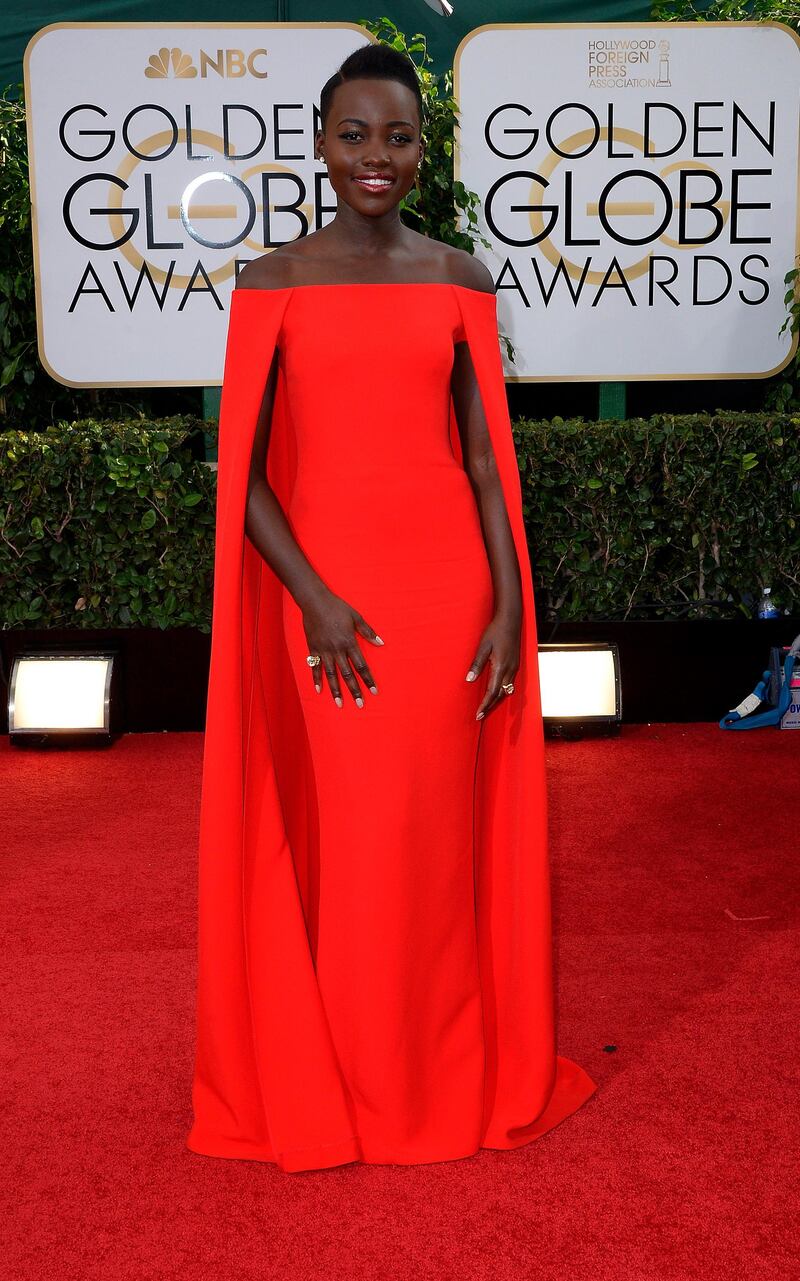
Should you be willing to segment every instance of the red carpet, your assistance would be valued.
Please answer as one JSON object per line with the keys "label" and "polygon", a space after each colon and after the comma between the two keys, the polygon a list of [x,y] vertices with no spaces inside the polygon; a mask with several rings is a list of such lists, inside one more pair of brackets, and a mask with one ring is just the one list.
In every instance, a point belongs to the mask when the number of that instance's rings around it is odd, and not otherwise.
{"label": "red carpet", "polygon": [[264,1164],[203,1158],[185,1149],[193,1046],[195,858],[201,736],[127,735],[111,749],[42,753],[0,747],[0,790],[3,806],[3,1070],[5,1274],[17,1281],[207,1281],[405,1281],[529,1281],[668,1281],[690,1278],[782,1281],[797,1276],[800,1005],[798,995],[797,738],[775,729],[732,734],[704,725],[625,726],[620,740],[548,744],[560,1052],[578,1061],[598,1083],[598,1091],[579,1113],[524,1149],[417,1167],[347,1166],[290,1176]]}

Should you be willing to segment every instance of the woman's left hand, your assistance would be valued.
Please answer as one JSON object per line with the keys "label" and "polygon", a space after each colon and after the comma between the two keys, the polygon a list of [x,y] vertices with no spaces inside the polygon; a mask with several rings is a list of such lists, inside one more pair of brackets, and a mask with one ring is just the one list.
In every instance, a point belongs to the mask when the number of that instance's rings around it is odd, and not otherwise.
{"label": "woman's left hand", "polygon": [[497,613],[492,619],[482,636],[477,651],[466,678],[469,682],[475,680],[488,660],[490,664],[490,674],[486,691],[475,718],[481,719],[492,711],[503,699],[514,696],[504,693],[502,686],[514,681],[519,666],[520,654],[521,615]]}

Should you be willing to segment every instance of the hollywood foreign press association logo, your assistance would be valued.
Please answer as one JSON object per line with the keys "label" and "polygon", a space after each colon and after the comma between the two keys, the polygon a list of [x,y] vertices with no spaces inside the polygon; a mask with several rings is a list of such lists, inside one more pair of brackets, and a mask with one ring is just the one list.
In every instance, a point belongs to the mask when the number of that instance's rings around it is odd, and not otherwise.
{"label": "hollywood foreign press association logo", "polygon": [[587,41],[587,83],[591,88],[653,87],[658,88],[671,87],[671,42],[665,38],[657,40],[649,36],[622,34],[592,38]]}

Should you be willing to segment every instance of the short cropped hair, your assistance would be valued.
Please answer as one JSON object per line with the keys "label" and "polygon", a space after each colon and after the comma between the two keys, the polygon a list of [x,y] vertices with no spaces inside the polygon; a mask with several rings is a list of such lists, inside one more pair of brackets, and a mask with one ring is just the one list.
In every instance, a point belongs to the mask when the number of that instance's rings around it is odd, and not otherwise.
{"label": "short cropped hair", "polygon": [[410,89],[416,98],[421,128],[424,123],[424,110],[419,81],[415,65],[407,55],[386,45],[371,43],[357,49],[347,57],[322,88],[320,95],[320,114],[323,131],[329,113],[335,88],[346,81],[361,79],[389,79],[398,81]]}

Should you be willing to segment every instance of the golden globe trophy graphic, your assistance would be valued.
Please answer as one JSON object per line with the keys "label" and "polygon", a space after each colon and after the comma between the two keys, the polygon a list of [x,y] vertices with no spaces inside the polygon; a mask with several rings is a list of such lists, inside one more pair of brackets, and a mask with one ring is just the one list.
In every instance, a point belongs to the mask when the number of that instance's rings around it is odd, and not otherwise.
{"label": "golden globe trophy graphic", "polygon": [[669,70],[670,42],[665,39],[661,39],[658,44],[659,52],[659,63],[657,85],[667,87],[671,85]]}

